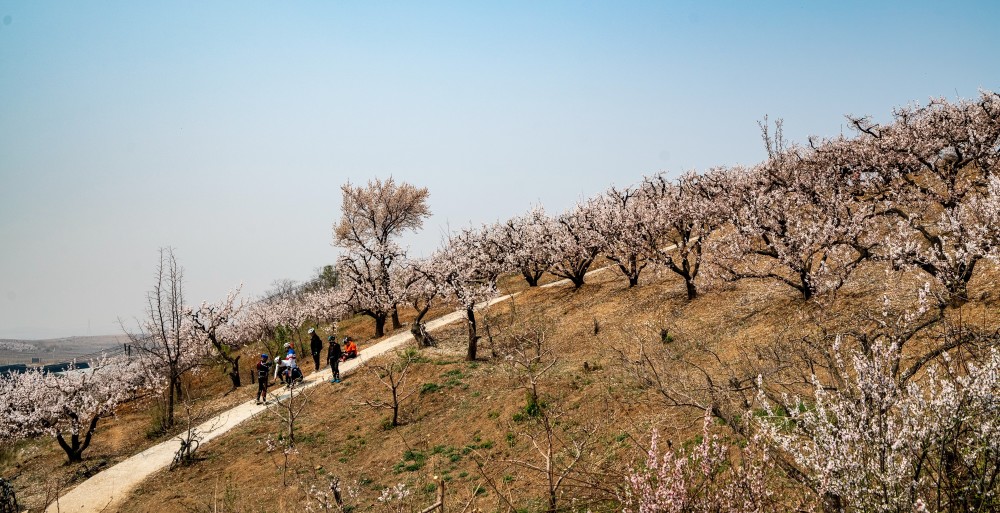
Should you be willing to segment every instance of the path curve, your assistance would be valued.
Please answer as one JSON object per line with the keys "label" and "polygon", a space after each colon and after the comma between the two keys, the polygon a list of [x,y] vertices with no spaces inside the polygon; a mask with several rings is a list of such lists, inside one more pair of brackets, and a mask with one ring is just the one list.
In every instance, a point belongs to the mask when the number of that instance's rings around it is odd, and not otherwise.
{"label": "path curve", "polygon": [[[84,481],[58,499],[46,509],[46,513],[104,513],[116,511],[132,490],[145,479],[157,472],[169,467],[179,446],[178,438],[173,438],[153,446],[122,461]],[[288,393],[284,392],[266,405],[257,405],[255,400],[249,400],[215,416],[196,428],[202,437],[201,444],[205,444],[226,433],[241,423],[265,411],[276,402],[288,398]],[[414,339],[409,332],[397,334],[364,349],[356,359],[340,363],[341,375],[349,375],[365,362],[398,348]],[[465,310],[459,310],[426,322],[427,331],[433,331],[452,323],[465,319]],[[312,387],[330,380],[331,370],[327,368],[308,376],[300,390]],[[482,309],[513,298],[521,293],[506,294],[476,305],[476,309]],[[563,279],[538,287],[547,288],[570,284],[569,280]],[[602,272],[612,267],[608,266],[588,272],[587,276]]]}

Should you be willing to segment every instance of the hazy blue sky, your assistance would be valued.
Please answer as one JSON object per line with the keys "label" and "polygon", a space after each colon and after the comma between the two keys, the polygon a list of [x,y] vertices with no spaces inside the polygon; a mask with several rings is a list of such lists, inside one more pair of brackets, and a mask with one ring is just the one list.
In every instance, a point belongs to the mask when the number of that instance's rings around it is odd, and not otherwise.
{"label": "hazy blue sky", "polygon": [[117,318],[140,317],[160,246],[173,246],[186,272],[188,301],[215,300],[241,282],[249,295],[263,293],[275,279],[306,280],[318,266],[336,261],[330,229],[339,212],[340,184],[390,176],[429,188],[433,217],[422,232],[407,239],[414,253],[432,251],[446,228],[507,218],[539,202],[554,212],[610,186],[632,184],[646,174],[758,161],[764,155],[756,123],[764,116],[785,118],[788,139],[839,133],[846,113],[887,118],[893,107],[935,96],[973,97],[979,88],[1000,89],[1000,2],[728,2],[433,2],[53,2],[0,0],[0,339],[117,333]]}

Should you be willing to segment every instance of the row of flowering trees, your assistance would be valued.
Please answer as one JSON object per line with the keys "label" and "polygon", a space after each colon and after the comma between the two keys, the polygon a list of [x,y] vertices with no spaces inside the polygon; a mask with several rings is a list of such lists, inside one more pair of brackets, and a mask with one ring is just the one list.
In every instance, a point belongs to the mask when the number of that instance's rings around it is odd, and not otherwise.
{"label": "row of flowering trees", "polygon": [[967,287],[981,261],[997,258],[1000,241],[1000,176],[997,172],[1000,137],[1000,94],[985,91],[977,101],[932,101],[928,105],[899,109],[892,122],[881,126],[866,118],[851,118],[856,136],[809,140],[808,146],[786,144],[778,122],[773,129],[762,123],[768,158],[758,165],[686,173],[674,180],[657,174],[632,187],[613,188],[558,215],[549,215],[540,207],[506,221],[460,231],[447,237],[440,250],[428,259],[410,259],[395,239],[405,231],[419,229],[430,212],[426,205],[427,191],[408,184],[375,180],[364,186],[344,185],[344,215],[335,228],[334,243],[346,250],[339,263],[346,309],[374,317],[379,337],[389,316],[398,329],[397,306],[446,299],[467,311],[469,322],[469,357],[474,359],[476,332],[473,304],[496,295],[496,277],[504,273],[520,273],[531,287],[546,273],[568,280],[579,289],[594,262],[603,255],[621,272],[630,287],[639,285],[641,273],[651,265],[682,277],[689,300],[698,296],[705,274],[724,280],[761,279],[782,282],[806,299],[837,291],[864,262],[881,261],[923,273],[935,286],[933,291],[942,304],[959,304],[967,299]]}
{"label": "row of flowering trees", "polygon": [[550,216],[540,207],[506,221],[478,227],[465,228],[447,236],[439,250],[425,259],[408,258],[404,249],[394,239],[407,230],[418,230],[429,213],[425,203],[427,191],[405,183],[398,184],[392,179],[371,181],[365,186],[343,186],[343,216],[334,229],[334,243],[345,250],[338,263],[339,289],[327,291],[329,301],[343,300],[343,310],[371,316],[375,322],[375,337],[383,336],[385,323],[392,317],[394,329],[400,327],[396,315],[399,305],[412,305],[418,314],[410,330],[422,341],[419,324],[431,305],[437,302],[456,305],[466,312],[468,327],[468,359],[475,359],[478,339],[475,305],[497,296],[497,278],[506,273],[521,274],[530,286],[537,286],[545,272],[569,280],[577,289],[583,285],[594,261],[603,253],[628,277],[630,287],[638,284],[640,272],[655,261],[685,277],[690,298],[697,294],[695,283],[701,263],[703,238],[719,225],[722,214],[713,202],[724,172],[713,172],[706,175],[687,174],[676,185],[662,176],[651,177],[638,189],[612,190],[606,195],[586,201],[560,215]]}
{"label": "row of flowering trees", "polygon": [[[630,287],[639,285],[641,273],[652,266],[682,277],[689,300],[699,296],[705,275],[726,280],[757,279],[780,282],[807,300],[836,293],[866,261],[905,271],[925,283],[914,311],[855,319],[792,348],[771,348],[770,367],[683,390],[662,390],[673,404],[702,407],[752,441],[756,449],[734,465],[711,443],[686,456],[673,453],[633,474],[630,504],[640,511],[767,510],[791,504],[775,497],[775,488],[761,484],[756,468],[786,477],[782,486],[799,494],[789,507],[833,511],[988,510],[997,506],[1000,454],[996,446],[1000,390],[995,334],[952,323],[945,310],[968,301],[968,285],[986,260],[997,261],[1000,232],[1000,95],[985,91],[976,101],[937,101],[896,111],[892,121],[881,126],[863,118],[851,118],[855,136],[810,140],[807,145],[786,144],[780,126],[761,125],[769,158],[757,165],[688,173],[673,181],[658,174],[633,187],[612,189],[561,214],[549,215],[540,207],[513,219],[452,234],[435,254],[426,259],[409,259],[400,251],[387,274],[386,305],[413,304],[422,316],[433,301],[456,303],[468,313],[470,358],[476,358],[475,303],[496,296],[496,278],[503,273],[519,273],[534,287],[545,273],[566,279],[579,289],[596,259],[603,255],[620,271]],[[790,380],[788,369],[805,369],[811,373]],[[704,398],[694,398],[697,389],[709,391]],[[738,396],[730,405],[717,397]]]}
{"label": "row of flowering trees", "polygon": [[[650,449],[646,465],[630,471],[622,498],[627,511],[992,511],[1000,507],[1000,333],[988,314],[972,323],[963,313],[970,282],[988,259],[996,263],[1000,207],[997,159],[1000,155],[1000,96],[984,91],[978,100],[952,103],[940,100],[896,111],[892,122],[880,126],[865,118],[850,118],[857,136],[812,141],[805,147],[784,144],[778,124],[774,133],[764,130],[769,160],[750,169],[728,170],[725,217],[706,243],[714,273],[728,279],[757,278],[780,281],[807,299],[837,291],[865,261],[880,261],[889,269],[905,271],[922,284],[916,291],[888,290],[881,311],[846,311],[831,317],[824,309],[802,305],[814,326],[802,326],[804,336],[788,338],[777,332],[773,341],[724,360],[707,344],[642,347],[622,360],[639,381],[657,390],[667,405],[697,409],[716,419],[743,442],[735,447],[706,431],[701,444],[685,451]],[[697,360],[689,351],[714,359],[718,366],[672,366],[669,362]]]}
{"label": "row of flowering trees", "polygon": [[806,297],[839,289],[864,260],[883,259],[898,267],[917,269],[936,285],[935,292],[943,302],[957,304],[967,299],[967,287],[981,261],[996,257],[1000,216],[998,149],[1000,142],[1000,94],[985,91],[977,101],[932,101],[926,106],[897,109],[893,122],[881,126],[866,118],[850,118],[857,136],[811,141],[808,147],[786,146],[781,136],[779,124],[773,137],[765,130],[769,159],[756,167],[734,174],[727,201],[731,231],[713,240],[722,267],[732,277],[768,277],[783,281]]}

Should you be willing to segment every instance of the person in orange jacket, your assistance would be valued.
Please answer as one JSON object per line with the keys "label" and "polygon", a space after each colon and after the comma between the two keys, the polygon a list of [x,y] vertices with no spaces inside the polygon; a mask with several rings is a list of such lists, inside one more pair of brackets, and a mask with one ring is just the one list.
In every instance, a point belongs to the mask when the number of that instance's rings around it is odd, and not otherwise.
{"label": "person in orange jacket", "polygon": [[358,349],[356,344],[350,336],[346,337],[344,342],[345,344],[342,359],[346,360],[358,357]]}

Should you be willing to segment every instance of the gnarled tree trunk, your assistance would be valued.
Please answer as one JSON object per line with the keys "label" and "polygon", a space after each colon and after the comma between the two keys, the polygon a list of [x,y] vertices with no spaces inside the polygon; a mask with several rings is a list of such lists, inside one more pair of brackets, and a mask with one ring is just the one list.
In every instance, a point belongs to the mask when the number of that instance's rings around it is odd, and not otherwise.
{"label": "gnarled tree trunk", "polygon": [[467,360],[472,361],[476,360],[477,354],[477,344],[478,340],[476,320],[473,307],[466,308],[468,331],[468,343]]}
{"label": "gnarled tree trunk", "polygon": [[66,452],[69,463],[82,462],[82,452],[89,447],[91,440],[100,416],[95,414],[87,424],[87,428],[81,441],[79,432],[71,434],[68,444],[60,431],[55,435],[60,447]]}

